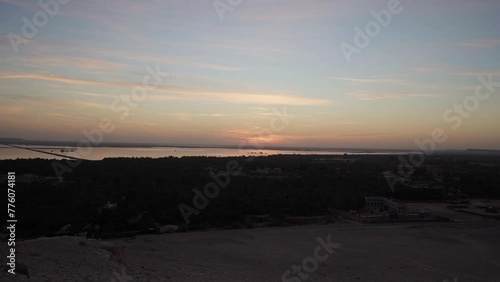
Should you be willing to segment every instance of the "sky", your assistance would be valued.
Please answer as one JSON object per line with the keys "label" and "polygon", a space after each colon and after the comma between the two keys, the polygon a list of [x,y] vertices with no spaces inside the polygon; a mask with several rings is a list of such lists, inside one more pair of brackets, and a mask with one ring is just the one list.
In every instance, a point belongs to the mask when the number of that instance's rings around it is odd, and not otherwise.
{"label": "sky", "polygon": [[[103,132],[104,141],[150,143],[236,145],[249,140],[270,146],[351,148],[380,148],[417,149],[416,142],[430,138],[436,129],[442,129],[447,139],[437,145],[439,149],[479,148],[500,150],[500,84],[500,64],[500,0],[445,0],[439,1],[383,0],[153,0],[147,1],[41,0],[52,5],[44,10],[38,1],[17,0],[0,0],[0,137],[16,137],[26,139],[76,141],[87,138],[82,131],[98,130],[103,118],[113,126],[112,132]],[[286,113],[287,123],[278,118],[276,113]],[[157,72],[158,81],[151,77],[151,71]],[[483,85],[479,77],[493,82]],[[137,99],[141,86],[145,94]],[[118,107],[130,113],[125,117]],[[475,95],[479,87],[482,99]]]}

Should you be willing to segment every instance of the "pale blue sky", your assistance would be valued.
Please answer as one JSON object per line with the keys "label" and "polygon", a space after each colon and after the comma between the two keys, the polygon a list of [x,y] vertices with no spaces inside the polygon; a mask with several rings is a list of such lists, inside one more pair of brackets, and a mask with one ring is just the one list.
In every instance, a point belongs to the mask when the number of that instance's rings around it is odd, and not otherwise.
{"label": "pale blue sky", "polygon": [[[23,16],[32,21],[34,13],[42,11],[37,1],[0,0],[0,128],[2,137],[54,140],[79,140],[83,138],[81,131],[95,129],[102,118],[110,118],[118,128],[104,137],[106,141],[180,143],[238,144],[268,127],[274,109],[285,109],[296,117],[284,130],[265,140],[271,145],[340,147],[415,148],[414,139],[428,137],[436,126],[445,129],[451,138],[440,148],[500,148],[499,99],[500,88],[463,122],[458,130],[452,130],[453,123],[443,121],[443,114],[456,103],[461,103],[479,85],[478,76],[492,74],[494,81],[500,81],[500,0],[400,1],[403,12],[392,16],[392,22],[348,63],[339,47],[342,42],[354,44],[355,27],[363,27],[374,18],[369,12],[385,9],[390,1],[244,0],[220,20],[211,0],[143,1],[114,1],[74,0],[59,6],[59,10],[33,37],[18,46],[19,52],[15,52],[8,34],[22,36]],[[171,74],[158,89],[149,91],[147,99],[139,104],[124,121],[109,108],[116,98],[129,93],[147,75],[146,66],[157,67]]]}

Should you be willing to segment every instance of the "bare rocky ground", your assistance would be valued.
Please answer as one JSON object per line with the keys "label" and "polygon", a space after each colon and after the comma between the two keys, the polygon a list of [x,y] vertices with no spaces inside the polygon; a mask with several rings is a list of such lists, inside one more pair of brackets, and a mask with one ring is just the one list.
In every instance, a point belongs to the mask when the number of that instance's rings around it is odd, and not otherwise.
{"label": "bare rocky ground", "polygon": [[[500,223],[496,221],[479,222],[365,225],[345,223],[324,225],[200,232],[139,236],[134,238],[100,241],[74,237],[45,238],[18,242],[17,259],[29,268],[29,277],[22,274],[11,275],[2,270],[0,281],[97,281],[101,282],[152,281],[314,281],[425,282],[429,281],[472,282],[500,282]],[[313,257],[319,245],[317,237],[326,241],[329,235],[332,243],[340,244],[326,260],[318,263],[317,269],[309,257]],[[292,274],[286,276],[288,280],[282,280],[282,275],[294,265],[302,265],[304,261],[311,272],[302,271],[302,278]],[[0,253],[4,270],[8,247],[3,241]],[[324,257],[328,254],[321,248],[319,254]]]}

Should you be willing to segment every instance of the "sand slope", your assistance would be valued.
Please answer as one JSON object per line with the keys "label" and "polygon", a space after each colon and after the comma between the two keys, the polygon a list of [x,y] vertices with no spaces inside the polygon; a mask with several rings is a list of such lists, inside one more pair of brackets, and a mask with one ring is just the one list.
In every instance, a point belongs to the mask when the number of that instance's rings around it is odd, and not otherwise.
{"label": "sand slope", "polygon": [[[320,237],[326,240],[327,236],[340,245],[324,262],[319,263],[318,268],[305,280],[295,281],[398,281],[452,281],[467,282],[500,282],[500,228],[498,223],[446,223],[379,225],[333,224],[329,225],[200,232],[139,236],[133,239],[118,239],[106,241],[89,240],[73,237],[65,237],[25,241],[19,243],[18,259],[29,267],[30,278],[23,275],[11,275],[4,272],[0,273],[0,281],[124,281],[281,281],[282,274],[287,270],[292,270],[292,265],[301,264],[304,259],[311,256],[318,245],[316,238]],[[1,249],[2,264],[4,264],[7,248],[5,244]]]}

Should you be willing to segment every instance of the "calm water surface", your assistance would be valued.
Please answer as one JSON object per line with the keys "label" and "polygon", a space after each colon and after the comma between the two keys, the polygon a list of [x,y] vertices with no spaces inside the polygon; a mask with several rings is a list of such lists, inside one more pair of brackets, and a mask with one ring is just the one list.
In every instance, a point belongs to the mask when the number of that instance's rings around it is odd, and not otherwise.
{"label": "calm water surface", "polygon": [[[252,155],[261,156],[283,154],[297,154],[308,155],[315,154],[319,155],[358,154],[398,154],[403,152],[383,152],[348,150],[325,151],[315,150],[260,150],[242,149],[220,148],[191,148],[169,147],[153,147],[149,148],[133,147],[129,148],[125,147],[98,147],[90,148],[89,153],[84,149],[72,147],[56,146],[34,146],[22,145],[23,149],[4,146],[0,145],[0,160],[15,159],[31,159],[35,158],[52,159],[64,159],[64,156],[81,158],[91,160],[101,160],[105,158],[130,157],[142,157],[159,158],[172,156],[176,157],[193,156],[211,156],[222,157],[241,156],[243,155],[248,156]],[[63,156],[59,156],[51,155],[51,153],[58,154]],[[76,149],[74,152],[68,152],[68,150]]]}

